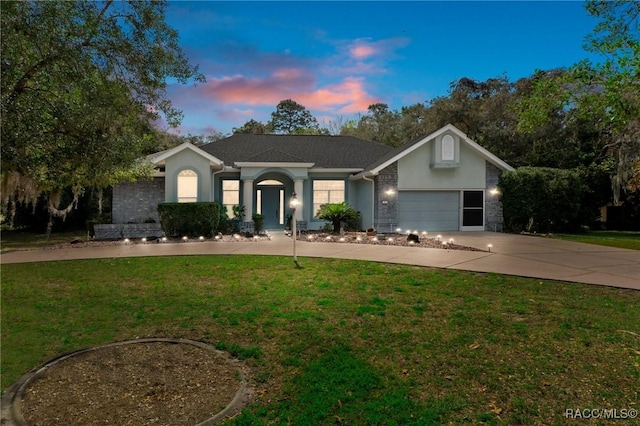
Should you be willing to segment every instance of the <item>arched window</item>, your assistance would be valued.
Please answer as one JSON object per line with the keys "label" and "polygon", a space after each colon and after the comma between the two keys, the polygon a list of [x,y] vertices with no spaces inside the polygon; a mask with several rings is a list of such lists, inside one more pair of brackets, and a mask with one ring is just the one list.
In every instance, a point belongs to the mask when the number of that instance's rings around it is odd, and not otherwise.
{"label": "arched window", "polygon": [[198,190],[198,177],[195,171],[190,169],[185,169],[178,174],[177,181],[177,194],[178,202],[197,202]]}

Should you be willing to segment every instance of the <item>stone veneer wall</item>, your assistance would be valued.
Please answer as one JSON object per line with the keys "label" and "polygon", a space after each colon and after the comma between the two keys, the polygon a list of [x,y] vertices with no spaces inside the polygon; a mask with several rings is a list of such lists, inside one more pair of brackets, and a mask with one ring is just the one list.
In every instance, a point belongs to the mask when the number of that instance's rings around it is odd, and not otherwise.
{"label": "stone veneer wall", "polygon": [[496,167],[488,162],[486,162],[486,178],[485,211],[485,230],[490,231],[503,232],[503,208],[500,194],[493,195],[489,191],[494,188],[497,188],[501,171]]}
{"label": "stone veneer wall", "polygon": [[148,219],[152,219],[159,223],[159,218],[157,208],[158,204],[165,202],[165,181],[164,177],[157,177],[150,180],[140,180],[134,183],[126,182],[116,184],[113,188],[112,213],[112,224],[143,223]]}
{"label": "stone veneer wall", "polygon": [[[375,193],[374,197],[375,207],[375,227],[378,232],[394,232],[397,226],[398,216],[398,181],[397,162],[381,170],[375,181]],[[393,196],[385,193],[389,190],[394,190]]]}
{"label": "stone veneer wall", "polygon": [[121,239],[128,238],[158,238],[166,236],[159,223],[143,223],[141,224],[98,224],[94,225],[94,239],[99,240]]}

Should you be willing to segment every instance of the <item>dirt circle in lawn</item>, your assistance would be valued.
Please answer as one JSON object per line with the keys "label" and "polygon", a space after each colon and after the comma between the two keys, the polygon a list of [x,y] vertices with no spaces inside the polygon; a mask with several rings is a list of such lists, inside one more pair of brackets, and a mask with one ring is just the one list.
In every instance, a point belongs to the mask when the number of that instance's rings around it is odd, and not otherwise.
{"label": "dirt circle in lawn", "polygon": [[16,424],[45,425],[61,424],[68,425],[92,425],[119,424],[145,425],[158,424],[170,426],[187,425],[212,425],[236,414],[251,400],[252,392],[246,381],[247,371],[244,365],[227,354],[201,342],[182,339],[137,339],[79,351],[59,357],[26,374],[14,385],[16,389],[12,404],[12,413]]}

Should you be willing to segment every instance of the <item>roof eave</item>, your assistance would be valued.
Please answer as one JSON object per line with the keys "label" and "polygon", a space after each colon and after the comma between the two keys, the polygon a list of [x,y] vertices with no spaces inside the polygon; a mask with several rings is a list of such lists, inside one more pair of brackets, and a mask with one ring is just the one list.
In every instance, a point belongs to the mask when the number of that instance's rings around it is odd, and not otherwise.
{"label": "roof eave", "polygon": [[291,168],[312,168],[316,163],[296,162],[235,162],[234,166],[239,168],[246,167],[268,167]]}
{"label": "roof eave", "polygon": [[209,161],[210,165],[215,167],[220,168],[224,167],[224,162],[216,157],[188,142],[184,142],[184,143],[173,148],[162,152],[154,158],[150,158],[150,162],[151,160],[154,165],[162,165],[166,164],[166,159],[186,149],[190,150],[203,157]]}

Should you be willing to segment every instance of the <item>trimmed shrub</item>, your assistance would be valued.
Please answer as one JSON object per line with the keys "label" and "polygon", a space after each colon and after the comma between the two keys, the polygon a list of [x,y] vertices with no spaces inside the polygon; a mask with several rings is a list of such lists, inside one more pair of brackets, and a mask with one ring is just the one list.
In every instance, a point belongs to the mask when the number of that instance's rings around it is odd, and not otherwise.
{"label": "trimmed shrub", "polygon": [[256,234],[260,234],[263,230],[264,226],[264,218],[262,214],[254,213],[252,215],[252,219],[254,223],[254,231]]}
{"label": "trimmed shrub", "polygon": [[503,211],[506,229],[517,232],[523,231],[532,232],[571,232],[580,229],[582,215],[582,200],[587,187],[582,181],[580,173],[576,170],[569,170],[538,167],[523,167],[511,172],[506,172],[501,175],[499,185],[503,195]]}
{"label": "trimmed shrub", "polygon": [[217,202],[198,202],[194,203],[162,203],[158,205],[158,210],[161,226],[167,236],[198,235],[211,236],[221,230],[224,223],[223,205]]}

